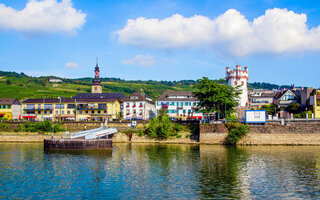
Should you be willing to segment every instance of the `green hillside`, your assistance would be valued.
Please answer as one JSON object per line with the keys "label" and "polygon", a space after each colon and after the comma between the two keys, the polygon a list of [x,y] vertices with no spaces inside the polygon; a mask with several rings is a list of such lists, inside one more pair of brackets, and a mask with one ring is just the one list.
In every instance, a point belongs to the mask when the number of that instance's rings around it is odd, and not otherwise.
{"label": "green hillside", "polygon": [[[65,82],[61,83],[50,83],[49,81],[50,77],[34,77],[15,75],[10,74],[10,75],[3,74],[0,73],[0,93],[0,98],[17,98],[21,100],[28,98],[54,98],[59,96],[68,97],[74,96],[78,93],[85,93],[91,91],[91,80],[61,79]],[[158,82],[149,83],[136,81],[138,82],[118,80],[111,80],[108,82],[102,82],[103,88],[103,92],[121,92],[128,95],[136,91],[142,91],[150,95],[154,99],[167,90],[192,90],[192,85],[186,85],[178,84],[171,86],[164,85]],[[103,81],[106,79],[102,79]]]}
{"label": "green hillside", "polygon": [[[50,83],[49,78],[59,78],[57,77],[31,77],[22,73],[8,72],[0,71],[0,98],[16,98],[20,100],[28,98],[54,98],[59,96],[68,97],[74,96],[78,93],[85,93],[91,91],[91,78],[67,79],[62,79],[64,83]],[[129,81],[117,78],[101,78],[103,87],[103,92],[121,92],[128,95],[136,91],[143,92],[149,95],[154,99],[155,99],[165,91],[170,90],[180,91],[185,90],[190,91],[196,82],[195,80],[167,81],[156,81],[152,80],[146,81],[142,81],[138,80],[134,81]],[[257,88],[258,89],[273,89],[286,87],[288,86],[280,86],[275,84],[265,83],[248,83],[249,89]]]}

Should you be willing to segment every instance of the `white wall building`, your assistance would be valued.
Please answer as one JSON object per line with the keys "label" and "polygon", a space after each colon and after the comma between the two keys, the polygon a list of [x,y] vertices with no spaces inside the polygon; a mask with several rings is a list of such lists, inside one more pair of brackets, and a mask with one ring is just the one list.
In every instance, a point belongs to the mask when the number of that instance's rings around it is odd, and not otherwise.
{"label": "white wall building", "polygon": [[134,93],[125,99],[124,98],[123,105],[123,111],[124,119],[128,120],[135,119],[149,120],[155,117],[155,108],[154,103],[150,97],[148,95],[139,93],[138,92],[134,92]]}
{"label": "white wall building", "polygon": [[226,79],[228,83],[229,86],[235,87],[239,86],[239,90],[243,91],[239,97],[239,102],[238,106],[243,107],[247,106],[249,105],[248,96],[247,82],[248,80],[248,67],[245,67],[243,71],[241,68],[241,65],[237,65],[235,69],[231,70],[230,69],[229,67],[226,67]]}
{"label": "white wall building", "polygon": [[276,94],[276,92],[272,90],[255,90],[251,92],[249,92],[249,104],[250,106],[258,109],[262,106],[265,105],[269,105],[274,103],[274,98]]}
{"label": "white wall building", "polygon": [[167,110],[169,117],[186,120],[187,119],[201,119],[204,115],[198,111],[197,108],[199,101],[197,98],[192,95],[192,91],[165,91],[156,101],[156,111],[158,115],[159,111],[159,110],[163,108]]}

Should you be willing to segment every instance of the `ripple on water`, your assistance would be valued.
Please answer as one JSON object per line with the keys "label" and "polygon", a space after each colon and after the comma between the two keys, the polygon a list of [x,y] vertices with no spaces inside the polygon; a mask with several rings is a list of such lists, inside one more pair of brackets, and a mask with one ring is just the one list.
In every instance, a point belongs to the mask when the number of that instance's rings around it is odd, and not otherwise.
{"label": "ripple on water", "polygon": [[45,199],[92,199],[96,198],[157,199],[217,199],[284,198],[319,198],[320,194],[319,188],[320,172],[320,147],[241,147],[237,148],[220,146],[200,145],[115,145],[112,150],[102,151],[44,151],[41,144],[1,144],[0,149],[0,198]]}

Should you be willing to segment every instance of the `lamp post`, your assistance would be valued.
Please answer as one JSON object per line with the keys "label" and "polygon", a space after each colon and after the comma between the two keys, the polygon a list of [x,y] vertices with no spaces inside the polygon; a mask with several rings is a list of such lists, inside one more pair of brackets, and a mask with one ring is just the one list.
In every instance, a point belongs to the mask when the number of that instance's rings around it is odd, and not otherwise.
{"label": "lamp post", "polygon": [[75,116],[75,121],[78,121],[76,119],[77,115],[76,114],[77,110],[77,106],[76,97],[75,99],[75,112],[74,110]]}
{"label": "lamp post", "polygon": [[60,110],[59,115],[59,121],[61,124],[61,105],[62,101],[61,103],[62,99],[61,97],[57,97],[60,99],[60,103],[59,110]]}

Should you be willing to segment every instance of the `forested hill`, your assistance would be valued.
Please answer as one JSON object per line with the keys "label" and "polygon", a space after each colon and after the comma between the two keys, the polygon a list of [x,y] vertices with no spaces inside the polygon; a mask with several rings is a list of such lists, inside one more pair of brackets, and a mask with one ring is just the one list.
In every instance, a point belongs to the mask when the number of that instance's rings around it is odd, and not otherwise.
{"label": "forested hill", "polygon": [[[68,97],[74,96],[78,93],[90,92],[91,88],[92,78],[86,77],[88,78],[69,79],[52,76],[33,77],[22,73],[0,71],[0,98],[16,98],[20,99],[33,98],[54,98],[59,96]],[[103,87],[103,92],[121,92],[128,95],[136,91],[148,93],[154,100],[165,91],[170,90],[180,91],[185,90],[189,91],[193,89],[192,87],[196,82],[196,80],[165,81],[158,81],[150,80],[146,81],[136,80],[125,80],[117,78],[101,78]],[[249,89],[265,89],[288,88],[291,86],[280,86],[275,84],[265,83],[249,83],[248,85]],[[50,83],[49,78],[60,78],[64,83]]]}

